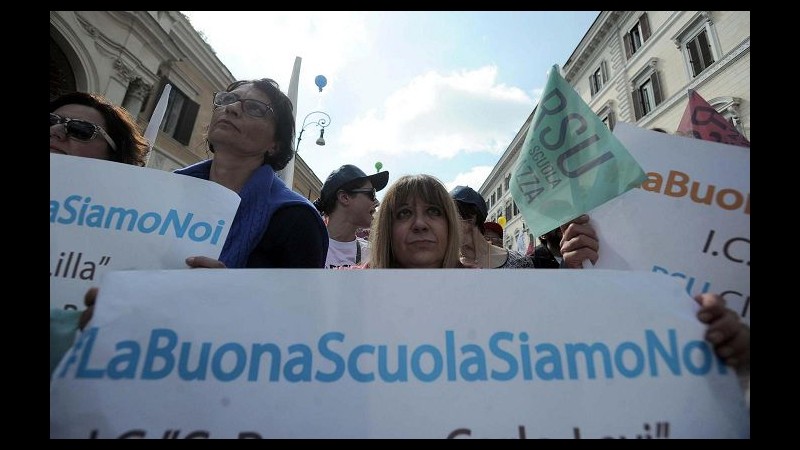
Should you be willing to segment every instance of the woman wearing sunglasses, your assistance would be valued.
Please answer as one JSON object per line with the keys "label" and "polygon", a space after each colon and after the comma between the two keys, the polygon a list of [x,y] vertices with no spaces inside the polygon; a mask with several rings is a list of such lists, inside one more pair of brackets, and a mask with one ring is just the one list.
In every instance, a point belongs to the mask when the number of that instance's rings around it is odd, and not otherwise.
{"label": "woman wearing sunglasses", "polygon": [[[213,111],[207,134],[208,149],[214,154],[214,158],[174,171],[178,173],[215,182],[239,193],[241,201],[218,260],[202,256],[189,256],[185,262],[192,268],[324,268],[328,244],[328,233],[320,215],[310,201],[290,189],[276,176],[275,171],[283,169],[294,155],[293,145],[295,130],[292,102],[271,79],[235,82],[213,96]],[[70,104],[70,109],[59,109],[51,103],[51,111],[60,117],[51,117],[51,152],[115,160],[127,154],[126,139],[118,134],[123,131],[105,113],[114,107],[102,109],[80,108]],[[86,293],[85,305],[93,306],[97,295],[97,287]],[[91,308],[82,316],[80,327],[85,326],[91,316]],[[54,367],[51,331],[51,373]],[[62,145],[53,145],[56,140]]]}
{"label": "woman wearing sunglasses", "polygon": [[213,111],[206,138],[209,150],[214,154],[213,158],[174,172],[213,181],[239,193],[241,201],[222,251],[219,261],[200,256],[186,258],[189,267],[229,268],[324,268],[328,244],[328,234],[320,215],[311,202],[285,185],[275,172],[284,168],[294,155],[293,146],[295,131],[291,100],[281,92],[277,83],[270,79],[235,81],[223,91],[215,93],[213,100]]}
{"label": "woman wearing sunglasses", "polygon": [[[76,92],[63,95],[50,102],[50,152],[59,154],[107,160],[144,167],[148,150],[148,146],[138,126],[130,115],[124,108],[114,105],[102,96],[80,92]],[[50,308],[50,374],[73,342],[80,322],[82,327],[91,317],[93,298],[86,304],[87,310],[71,310]]]}
{"label": "woman wearing sunglasses", "polygon": [[50,102],[50,152],[54,153],[101,159],[139,166],[145,166],[148,145],[135,121],[124,108],[114,105],[102,96],[80,92],[76,92],[63,95]]}

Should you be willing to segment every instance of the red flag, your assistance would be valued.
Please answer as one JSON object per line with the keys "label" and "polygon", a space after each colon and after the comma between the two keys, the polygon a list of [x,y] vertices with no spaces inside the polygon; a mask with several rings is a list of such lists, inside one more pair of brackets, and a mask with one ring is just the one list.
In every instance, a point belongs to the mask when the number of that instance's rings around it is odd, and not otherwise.
{"label": "red flag", "polygon": [[695,138],[751,148],[750,142],[727,120],[694,90],[689,89],[689,101],[676,133],[677,134]]}

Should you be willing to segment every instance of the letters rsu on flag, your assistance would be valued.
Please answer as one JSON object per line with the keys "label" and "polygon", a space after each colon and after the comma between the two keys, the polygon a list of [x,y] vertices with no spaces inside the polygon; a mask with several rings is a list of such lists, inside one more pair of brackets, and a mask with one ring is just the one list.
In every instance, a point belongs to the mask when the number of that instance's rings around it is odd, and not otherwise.
{"label": "letters rsu on flag", "polygon": [[688,94],[689,100],[685,111],[677,130],[675,134],[706,140],[750,148],[750,143],[733,125],[694,90],[689,88]]}
{"label": "letters rsu on flag", "polygon": [[519,158],[511,179],[510,187],[512,196],[534,236],[541,235],[587,212],[597,206],[641,184],[646,178],[644,171],[619,141],[559,73],[559,67],[555,65],[551,68],[547,83],[520,152]]}

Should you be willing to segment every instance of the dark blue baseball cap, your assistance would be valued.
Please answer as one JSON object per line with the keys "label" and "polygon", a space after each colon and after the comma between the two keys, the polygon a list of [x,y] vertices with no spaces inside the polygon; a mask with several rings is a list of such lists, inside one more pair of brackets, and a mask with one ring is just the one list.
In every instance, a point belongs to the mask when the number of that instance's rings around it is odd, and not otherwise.
{"label": "dark blue baseball cap", "polygon": [[324,183],[321,190],[321,199],[323,203],[336,194],[337,191],[345,184],[358,179],[369,179],[374,189],[378,192],[387,186],[389,175],[388,171],[379,172],[369,176],[356,166],[347,164],[333,171],[328,177]]}
{"label": "dark blue baseball cap", "polygon": [[475,223],[482,225],[485,221],[488,214],[488,208],[483,197],[473,189],[467,186],[456,186],[450,193],[451,197],[455,200],[463,203],[470,204],[476,207],[479,213]]}

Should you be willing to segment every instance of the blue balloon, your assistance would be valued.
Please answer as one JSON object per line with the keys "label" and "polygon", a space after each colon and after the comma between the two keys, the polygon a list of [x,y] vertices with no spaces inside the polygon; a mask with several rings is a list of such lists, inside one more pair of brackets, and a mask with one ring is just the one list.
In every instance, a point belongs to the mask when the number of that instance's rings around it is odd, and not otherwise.
{"label": "blue balloon", "polygon": [[322,92],[323,88],[327,85],[327,81],[326,77],[322,75],[318,75],[317,77],[316,75],[315,82],[316,86],[318,86],[320,92]]}

